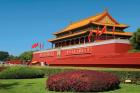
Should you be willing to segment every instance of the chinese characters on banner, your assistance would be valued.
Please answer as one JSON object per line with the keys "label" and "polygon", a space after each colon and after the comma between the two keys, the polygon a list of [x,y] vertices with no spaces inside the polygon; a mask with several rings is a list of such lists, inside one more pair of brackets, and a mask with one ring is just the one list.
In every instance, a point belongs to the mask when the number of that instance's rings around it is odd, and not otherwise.
{"label": "chinese characters on banner", "polygon": [[80,54],[92,53],[92,47],[88,47],[86,48],[79,48],[67,50],[66,51],[65,55],[69,55]]}
{"label": "chinese characters on banner", "polygon": [[50,51],[42,53],[40,53],[40,57],[53,57],[60,56],[58,57],[62,56],[64,57],[65,56],[75,55],[82,54],[87,54],[92,53],[93,47],[88,47],[84,48],[80,48],[70,49],[64,50],[54,51]]}

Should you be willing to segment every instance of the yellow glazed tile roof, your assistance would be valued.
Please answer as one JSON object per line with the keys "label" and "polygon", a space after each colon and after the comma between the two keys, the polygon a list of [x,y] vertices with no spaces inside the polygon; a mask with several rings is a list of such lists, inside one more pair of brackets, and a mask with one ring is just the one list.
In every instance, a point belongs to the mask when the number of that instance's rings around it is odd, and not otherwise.
{"label": "yellow glazed tile roof", "polygon": [[[90,31],[82,31],[84,32],[79,32],[74,34],[66,35],[68,36],[63,36],[58,38],[54,38],[47,41],[51,42],[63,39],[75,36],[87,33],[88,32]],[[129,32],[114,32],[115,35],[130,36],[132,36],[133,33]],[[107,31],[104,33],[102,34],[113,34],[113,32]],[[94,30],[93,29],[93,33],[96,33],[98,31]]]}
{"label": "yellow glazed tile roof", "polygon": [[84,32],[79,32],[74,34],[70,34],[70,35],[59,37],[60,38],[55,38],[48,40],[50,42],[62,39],[65,39],[66,38],[75,36],[86,33],[88,31],[82,31]]}
{"label": "yellow glazed tile roof", "polygon": [[[105,24],[106,26],[110,26],[121,27],[128,27],[128,25],[124,24],[114,24],[116,25],[110,24]],[[91,23],[98,25],[103,25],[102,23],[94,22]]]}
{"label": "yellow glazed tile roof", "polygon": [[[130,32],[114,32],[115,35],[119,35],[126,36],[132,36],[134,34]],[[104,33],[106,34],[113,34],[113,32],[108,32],[110,31],[106,32]]]}
{"label": "yellow glazed tile roof", "polygon": [[[55,33],[54,34],[54,35],[67,31],[80,27],[84,26],[90,23],[94,23],[102,25],[104,25],[98,22],[95,22],[101,19],[102,18],[107,15],[111,17],[110,18],[117,24],[114,26],[121,27],[129,27],[127,25],[121,24],[120,24],[113,19],[109,14],[107,11],[103,11],[105,12],[98,14],[94,16],[89,17],[85,19],[81,20],[77,22],[75,22],[69,25],[65,28],[62,30]],[[105,24],[109,26],[113,26],[115,25]]]}

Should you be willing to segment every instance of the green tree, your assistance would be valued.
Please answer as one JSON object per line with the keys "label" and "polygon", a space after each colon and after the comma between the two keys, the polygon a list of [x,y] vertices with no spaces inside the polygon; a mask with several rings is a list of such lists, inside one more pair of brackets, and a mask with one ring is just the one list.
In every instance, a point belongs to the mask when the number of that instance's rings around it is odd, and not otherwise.
{"label": "green tree", "polygon": [[4,61],[8,60],[9,54],[8,52],[4,51],[0,51],[0,61]]}
{"label": "green tree", "polygon": [[10,54],[8,59],[11,60],[16,60],[20,58],[17,56],[11,55]]}
{"label": "green tree", "polygon": [[31,60],[32,60],[33,52],[34,51],[26,51],[22,53],[19,57],[22,61],[27,62]]}
{"label": "green tree", "polygon": [[134,49],[139,50],[140,50],[140,29],[139,27],[135,33],[134,31],[132,38],[131,36],[130,41]]}

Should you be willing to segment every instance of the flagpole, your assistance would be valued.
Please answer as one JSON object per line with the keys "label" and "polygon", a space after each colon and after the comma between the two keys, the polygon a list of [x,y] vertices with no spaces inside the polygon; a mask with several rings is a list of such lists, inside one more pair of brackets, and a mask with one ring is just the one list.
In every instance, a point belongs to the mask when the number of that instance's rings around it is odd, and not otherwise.
{"label": "flagpole", "polygon": [[113,37],[115,40],[115,26],[113,26]]}
{"label": "flagpole", "polygon": [[[107,20],[107,18],[105,18],[106,24],[105,22],[105,26],[106,26]],[[106,41],[107,39],[107,33],[106,34]],[[107,27],[106,27],[106,31],[104,32],[107,32]],[[107,9],[104,10],[107,12]]]}
{"label": "flagpole", "polygon": [[[107,26],[105,24],[105,32],[107,32]],[[105,37],[107,41],[107,33],[105,33]]]}
{"label": "flagpole", "polygon": [[95,40],[98,40],[98,36],[100,31],[98,30],[100,30],[99,27],[98,25],[95,37]]}

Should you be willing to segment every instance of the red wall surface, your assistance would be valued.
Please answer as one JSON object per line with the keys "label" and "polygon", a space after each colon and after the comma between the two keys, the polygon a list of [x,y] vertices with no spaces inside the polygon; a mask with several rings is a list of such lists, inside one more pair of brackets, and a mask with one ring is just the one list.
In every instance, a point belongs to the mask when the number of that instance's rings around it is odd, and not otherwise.
{"label": "red wall surface", "polygon": [[11,60],[6,62],[8,64],[22,64],[22,61],[20,60]]}
{"label": "red wall surface", "polygon": [[33,57],[33,61],[41,62],[45,62],[47,64],[52,65],[56,65],[60,66],[64,65],[75,66],[102,66],[119,67],[135,67],[140,68],[140,53],[128,53],[128,49],[129,51],[131,49],[131,45],[127,44],[119,43],[115,43],[113,44],[109,44],[99,45],[88,47],[84,47],[72,49],[61,50],[61,56],[59,53],[59,56],[57,51],[47,52],[38,53],[34,53]]}

